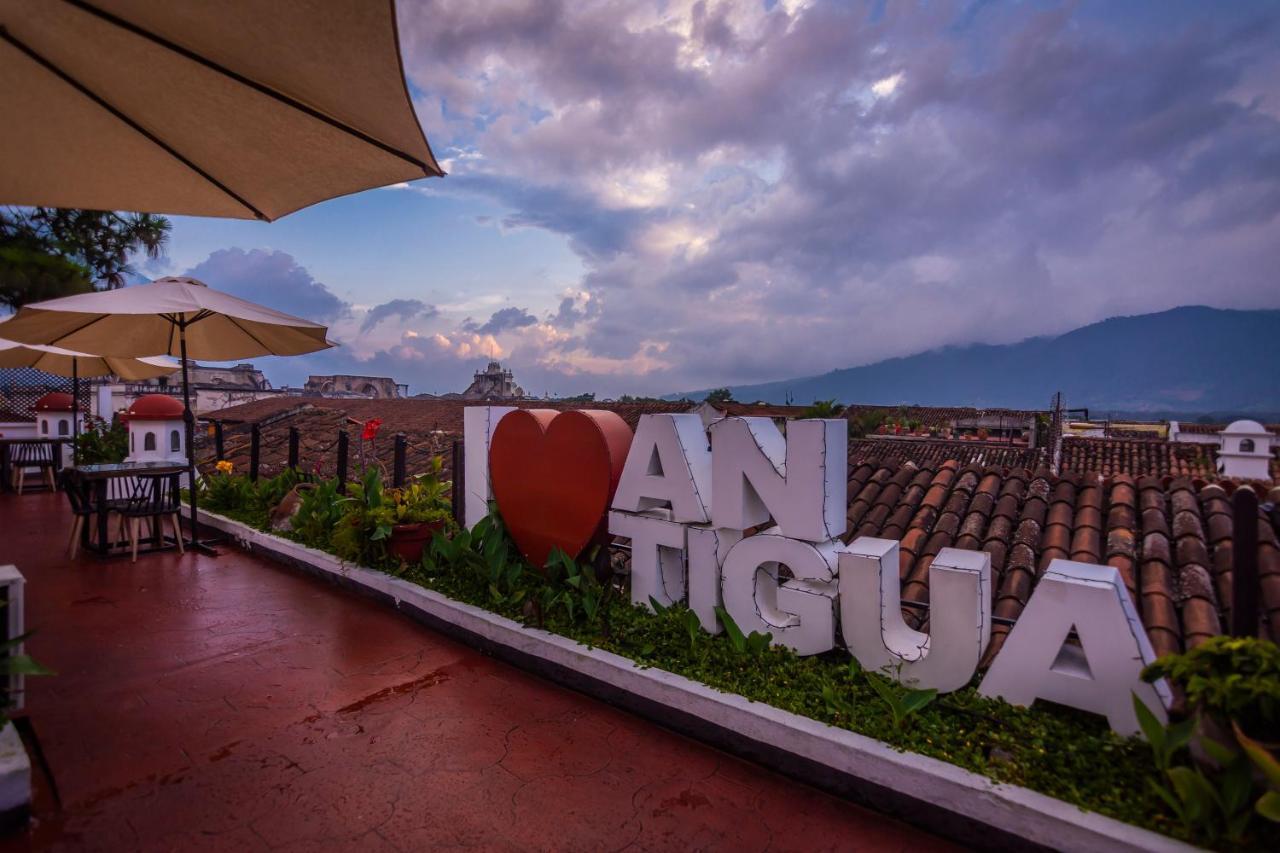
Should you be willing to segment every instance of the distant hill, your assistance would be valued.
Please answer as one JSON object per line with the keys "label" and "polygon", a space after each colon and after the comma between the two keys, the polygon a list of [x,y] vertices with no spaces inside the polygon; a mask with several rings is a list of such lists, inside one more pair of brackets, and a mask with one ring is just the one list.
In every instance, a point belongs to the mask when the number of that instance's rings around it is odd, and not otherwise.
{"label": "distant hill", "polygon": [[[1031,338],[1015,344],[948,347],[815,376],[731,388],[736,400],[783,403],[789,398],[798,405],[829,398],[846,403],[1027,408],[1047,408],[1052,394],[1060,389],[1068,406],[1125,414],[1247,413],[1274,417],[1280,410],[1280,310],[1224,310],[1192,305],[1147,315],[1111,318],[1055,337]],[[677,395],[703,400],[706,391]]]}

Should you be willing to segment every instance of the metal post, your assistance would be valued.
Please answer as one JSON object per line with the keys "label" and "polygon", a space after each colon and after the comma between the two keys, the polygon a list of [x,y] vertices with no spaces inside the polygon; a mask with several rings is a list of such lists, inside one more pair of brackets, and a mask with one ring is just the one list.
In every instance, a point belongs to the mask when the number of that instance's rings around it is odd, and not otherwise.
{"label": "metal post", "polygon": [[[72,377],[73,414],[72,433],[72,467],[76,465],[76,452],[78,444],[79,428],[79,389],[78,366],[78,358],[73,356],[72,361],[73,372]],[[61,447],[56,450],[56,455],[61,456]]]}
{"label": "metal post", "polygon": [[1230,633],[1237,637],[1256,636],[1258,631],[1258,611],[1259,581],[1257,555],[1258,551],[1258,500],[1256,492],[1252,488],[1242,487],[1236,490],[1232,497],[1233,511],[1233,527],[1232,550],[1233,558]]}
{"label": "metal post", "polygon": [[251,481],[255,482],[259,479],[260,457],[261,431],[259,425],[256,423],[251,425],[250,461],[249,466],[249,476]]}
{"label": "metal post", "polygon": [[185,434],[188,474],[191,544],[193,548],[199,548],[198,508],[197,510],[198,495],[196,466],[194,452],[194,428],[195,418],[190,403],[188,363],[185,333],[186,321],[178,322],[182,371],[184,411],[183,415]]}
{"label": "metal post", "polygon": [[221,420],[215,420],[214,425],[215,455],[215,461],[221,461],[225,458],[224,449],[224,435],[223,424]]}
{"label": "metal post", "polygon": [[288,467],[296,471],[299,465],[299,449],[300,435],[297,427],[290,426],[288,436]]}
{"label": "metal post", "polygon": [[452,443],[452,481],[451,500],[454,518],[460,527],[465,526],[465,494],[464,471],[464,441],[455,439]]}
{"label": "metal post", "polygon": [[347,490],[349,444],[349,436],[346,430],[340,430],[338,436],[338,454],[336,470],[336,475],[338,482],[338,491],[344,495]]}
{"label": "metal post", "polygon": [[394,436],[393,487],[400,488],[405,484],[406,478],[407,439],[405,433],[401,432]]}

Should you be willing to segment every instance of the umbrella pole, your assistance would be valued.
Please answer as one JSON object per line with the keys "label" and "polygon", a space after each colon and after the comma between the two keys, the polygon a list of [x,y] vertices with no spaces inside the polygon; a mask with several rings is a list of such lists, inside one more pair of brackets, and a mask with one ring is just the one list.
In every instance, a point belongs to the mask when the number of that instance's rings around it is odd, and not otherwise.
{"label": "umbrella pole", "polygon": [[190,547],[215,556],[217,552],[200,542],[198,533],[197,488],[194,449],[194,414],[191,408],[186,340],[185,337],[186,323],[180,320],[178,324],[180,345],[184,410],[183,417],[184,421],[189,487],[189,499],[191,536]]}
{"label": "umbrella pole", "polygon": [[73,414],[72,433],[72,460],[71,465],[75,467],[79,432],[79,403],[78,358],[72,357],[72,370],[73,401],[72,414]]}

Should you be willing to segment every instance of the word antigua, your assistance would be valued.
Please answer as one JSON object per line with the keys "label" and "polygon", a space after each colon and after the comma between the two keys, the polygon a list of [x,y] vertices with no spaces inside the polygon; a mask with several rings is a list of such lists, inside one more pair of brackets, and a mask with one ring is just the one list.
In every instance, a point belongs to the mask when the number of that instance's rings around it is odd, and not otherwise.
{"label": "word antigua", "polygon": [[[883,671],[916,686],[950,693],[971,682],[991,639],[992,591],[990,556],[982,551],[942,548],[929,568],[929,634],[911,629],[900,615],[899,542],[862,536],[846,545],[847,422],[841,419],[789,420],[785,435],[770,418],[727,417],[705,430],[697,414],[642,415],[622,470],[608,516],[608,533],[631,540],[631,601],[646,607],[686,602],[707,632],[722,631],[714,610],[721,605],[744,632],[761,631],[801,655],[818,654],[842,645],[864,668]],[[979,686],[979,693],[1025,706],[1039,698],[1104,715],[1114,730],[1125,735],[1139,732],[1131,694],[1136,695],[1163,720],[1172,696],[1165,682],[1142,682],[1140,672],[1156,656],[1117,569],[1056,559],[1045,572]],[[483,517],[488,499],[488,449],[506,407],[475,407],[465,412],[469,525]]]}

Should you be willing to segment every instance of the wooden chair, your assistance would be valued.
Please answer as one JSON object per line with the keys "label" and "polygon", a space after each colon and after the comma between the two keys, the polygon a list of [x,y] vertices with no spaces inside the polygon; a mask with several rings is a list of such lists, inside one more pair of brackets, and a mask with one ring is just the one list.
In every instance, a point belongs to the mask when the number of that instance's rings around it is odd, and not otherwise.
{"label": "wooden chair", "polygon": [[12,480],[11,487],[21,496],[30,469],[37,469],[43,480],[50,490],[57,489],[54,477],[54,445],[39,441],[26,442],[15,442],[10,445],[10,467]]}
{"label": "wooden chair", "polygon": [[185,552],[180,523],[181,502],[178,473],[168,474],[137,474],[134,496],[118,508],[123,523],[127,521],[127,533],[131,548],[131,561],[136,562],[140,537],[142,518],[150,519],[151,535],[163,535],[163,520],[169,518],[180,555]]}

